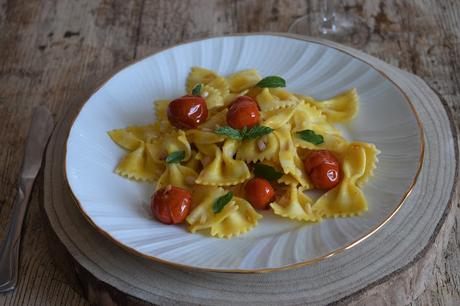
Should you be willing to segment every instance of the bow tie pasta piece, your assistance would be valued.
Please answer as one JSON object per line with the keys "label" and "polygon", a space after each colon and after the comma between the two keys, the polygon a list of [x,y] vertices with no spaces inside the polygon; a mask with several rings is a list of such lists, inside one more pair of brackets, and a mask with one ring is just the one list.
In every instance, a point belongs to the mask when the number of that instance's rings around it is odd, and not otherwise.
{"label": "bow tie pasta piece", "polygon": [[201,125],[197,128],[203,131],[213,132],[217,127],[223,126],[227,125],[226,119],[227,111],[229,111],[225,108],[207,119],[208,120]]}
{"label": "bow tie pasta piece", "polygon": [[275,110],[262,112],[261,114],[263,119],[262,125],[267,126],[273,129],[276,129],[288,123],[294,114],[296,109],[295,105],[294,107],[289,107],[282,109]]}
{"label": "bow tie pasta piece", "polygon": [[127,178],[142,181],[153,181],[159,177],[164,168],[164,164],[159,157],[161,153],[158,144],[154,144],[141,142],[139,146],[134,150],[126,154],[118,164],[115,170],[116,173]]}
{"label": "bow tie pasta piece", "polygon": [[322,134],[324,142],[318,145],[302,139],[297,133],[293,133],[292,137],[294,142],[294,144],[297,148],[313,150],[328,150],[334,152],[341,152],[348,146],[348,142],[341,136],[336,134]]}
{"label": "bow tie pasta piece", "polygon": [[243,140],[238,148],[236,156],[237,159],[246,161],[247,162],[253,162],[277,159],[279,150],[279,145],[277,137],[273,133],[254,139],[249,139]]}
{"label": "bow tie pasta piece", "polygon": [[143,126],[134,126],[128,127],[124,129],[118,129],[109,131],[108,134],[113,141],[125,149],[131,151],[137,149],[142,142],[151,143],[163,137],[154,125],[145,125]]}
{"label": "bow tie pasta piece", "polygon": [[215,88],[208,85],[204,85],[202,90],[201,91],[200,95],[205,99],[208,110],[212,110],[212,109],[220,107],[224,105],[224,100],[220,92],[216,89]]}
{"label": "bow tie pasta piece", "polygon": [[314,106],[304,102],[301,102],[297,107],[291,119],[291,123],[293,127],[291,132],[297,132],[305,130],[312,130],[321,135],[326,134],[333,134],[340,135],[340,133],[332,124],[327,121],[327,117],[317,108]]}
{"label": "bow tie pasta piece", "polygon": [[197,173],[201,172],[202,166],[199,159],[198,160],[197,155],[198,154],[196,151],[192,150],[191,156],[189,160],[182,164],[185,166],[192,169],[193,170]]}
{"label": "bow tie pasta piece", "polygon": [[214,72],[210,70],[204,68],[198,67],[192,67],[191,71],[188,76],[186,83],[186,87],[187,93],[191,94],[194,87],[198,84],[208,85],[219,91],[221,97],[225,97],[229,92],[229,86],[225,78],[218,75]]}
{"label": "bow tie pasta piece", "polygon": [[225,218],[220,222],[214,223],[211,227],[211,235],[216,236],[220,238],[228,238],[235,237],[247,232],[252,229],[257,225],[258,221],[262,216],[256,212],[252,205],[247,201],[242,198],[238,197],[234,197],[233,200],[235,204],[238,209],[235,211],[233,211]]}
{"label": "bow tie pasta piece", "polygon": [[352,120],[357,114],[359,110],[359,98],[356,89],[352,88],[330,99],[319,101],[312,99],[306,99],[306,102],[312,104],[320,109],[326,116],[329,121],[335,123],[342,122],[346,122]]}
{"label": "bow tie pasta piece", "polygon": [[366,165],[364,173],[357,181],[357,186],[362,187],[369,179],[371,177],[374,175],[374,170],[378,161],[377,155],[381,152],[376,148],[377,147],[373,144],[362,142],[354,142],[353,144],[361,146],[364,148],[366,157]]}
{"label": "bow tie pasta piece", "polygon": [[222,238],[230,238],[244,233],[255,227],[262,216],[258,214],[252,206],[244,199],[234,196],[230,202],[224,206],[220,212],[214,214],[213,207],[216,200],[227,193],[224,189],[220,187],[205,186],[197,185],[192,194],[192,211],[186,220],[189,224],[189,230],[193,233],[200,230],[210,229],[210,235]]}
{"label": "bow tie pasta piece", "polygon": [[179,151],[183,151],[185,152],[185,156],[183,160],[184,161],[188,161],[191,156],[191,148],[190,144],[187,139],[185,132],[182,130],[178,130],[171,132],[163,141],[163,146],[165,150],[168,155],[174,152]]}
{"label": "bow tie pasta piece", "polygon": [[243,182],[251,176],[249,169],[244,161],[233,159],[238,145],[237,140],[227,139],[223,145],[222,150],[216,145],[197,145],[198,150],[207,157],[201,158],[203,165],[203,159],[206,158],[210,160],[209,164],[205,165],[203,169],[196,180],[196,183],[204,185],[219,186],[226,186],[235,185]]}
{"label": "bow tie pasta piece", "polygon": [[275,214],[288,218],[300,221],[310,221],[315,222],[321,220],[321,217],[313,212],[312,207],[312,200],[303,192],[302,188],[297,188],[296,185],[290,185],[284,195],[277,201],[270,204]]}
{"label": "bow tie pasta piece", "polygon": [[226,191],[220,187],[198,186],[193,190],[192,197],[192,210],[190,214],[186,219],[190,226],[189,227],[190,232],[195,233],[196,231],[210,228],[215,224],[220,222],[238,209],[234,200],[230,201],[220,212],[214,214],[213,206],[216,199],[226,194]]}
{"label": "bow tie pasta piece", "polygon": [[181,188],[189,190],[194,186],[196,177],[198,176],[196,172],[191,168],[182,165],[178,163],[166,164],[166,169],[159,179],[156,186],[157,190],[163,187],[170,185]]}
{"label": "bow tie pasta piece", "polygon": [[122,176],[132,179],[144,181],[144,180],[151,181],[159,177],[164,168],[162,160],[162,153],[159,145],[160,141],[160,135],[153,125],[148,125],[144,126],[136,126],[123,129],[109,131],[108,133],[112,140],[119,145],[130,152],[125,155],[116,167],[115,172]]}
{"label": "bow tie pasta piece", "polygon": [[279,143],[279,162],[283,170],[284,174],[290,174],[292,178],[293,178],[305,188],[310,189],[312,187],[306,174],[305,173],[302,161],[298,155],[291,136],[290,129],[291,129],[290,125],[284,125],[284,126],[274,131]]}
{"label": "bow tie pasta piece", "polygon": [[192,67],[190,72],[186,81],[186,89],[187,93],[191,93],[194,87],[198,84],[207,84],[214,80],[214,79],[218,77],[218,75],[214,72],[210,70],[204,68],[198,67]]}
{"label": "bow tie pasta piece", "polygon": [[262,78],[255,69],[250,69],[248,70],[243,70],[231,75],[227,77],[227,81],[229,85],[230,93],[237,93],[248,89],[256,85]]}
{"label": "bow tie pasta piece", "polygon": [[363,193],[358,186],[357,181],[364,176],[366,169],[366,150],[362,145],[358,144],[352,143],[343,154],[342,169],[343,176],[341,181],[338,185],[321,196],[313,205],[313,211],[323,217],[340,217],[358,215],[368,210],[367,202]]}
{"label": "bow tie pasta piece", "polygon": [[297,105],[300,101],[297,97],[283,89],[277,88],[265,88],[256,96],[256,100],[260,108],[260,110],[264,112]]}
{"label": "bow tie pasta piece", "polygon": [[187,138],[188,139],[190,143],[197,144],[212,144],[219,143],[224,141],[226,137],[222,135],[219,135],[213,132],[206,131],[195,129],[191,130],[187,130],[186,132]]}

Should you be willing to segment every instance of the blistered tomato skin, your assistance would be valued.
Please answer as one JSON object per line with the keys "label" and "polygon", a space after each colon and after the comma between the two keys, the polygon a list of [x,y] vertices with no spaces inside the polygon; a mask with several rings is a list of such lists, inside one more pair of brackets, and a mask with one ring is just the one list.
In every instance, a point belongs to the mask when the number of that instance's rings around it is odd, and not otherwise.
{"label": "blistered tomato skin", "polygon": [[240,96],[229,106],[226,119],[229,126],[235,129],[242,129],[245,127],[250,128],[258,124],[260,119],[260,115],[258,105],[251,97],[245,96]]}
{"label": "blistered tomato skin", "polygon": [[201,124],[205,122],[208,116],[208,111],[205,99],[199,96],[186,95],[170,102],[167,109],[167,116],[170,123],[177,128],[182,129],[188,129],[197,128]]}
{"label": "blistered tomato skin", "polygon": [[321,150],[319,151],[315,151],[308,156],[304,161],[304,168],[310,179],[315,188],[325,190],[331,189],[337,185],[340,181],[340,168],[339,163],[335,157],[329,151],[325,150]]}
{"label": "blistered tomato skin", "polygon": [[151,205],[151,209],[153,214],[156,219],[165,224],[175,224],[182,223],[186,218],[190,212],[191,204],[191,194],[186,190],[178,187],[168,186],[156,191],[152,198]]}
{"label": "blistered tomato skin", "polygon": [[246,198],[255,208],[260,209],[267,209],[269,204],[274,201],[275,195],[274,189],[268,181],[262,178],[256,178],[258,177],[252,179],[246,184],[245,188],[245,192]]}

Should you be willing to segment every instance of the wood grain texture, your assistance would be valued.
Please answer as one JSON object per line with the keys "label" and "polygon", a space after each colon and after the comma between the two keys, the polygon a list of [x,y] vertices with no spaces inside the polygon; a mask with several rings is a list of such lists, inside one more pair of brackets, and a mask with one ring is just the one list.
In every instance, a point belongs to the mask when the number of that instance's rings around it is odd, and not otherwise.
{"label": "wood grain texture", "polygon": [[[36,105],[47,105],[59,120],[69,103],[82,100],[90,91],[98,80],[109,75],[114,69],[165,46],[172,45],[187,39],[225,33],[269,30],[283,32],[295,18],[307,13],[316,14],[319,8],[318,1],[288,0],[257,1],[253,0],[193,0],[129,1],[89,0],[83,1],[59,0],[0,0],[0,124],[0,169],[0,237],[3,236],[9,217],[13,200],[32,108]],[[361,15],[371,30],[371,40],[363,50],[392,64],[419,75],[430,85],[442,94],[454,114],[457,126],[460,122],[459,105],[460,92],[460,3],[454,0],[390,1],[366,0],[345,1],[345,10]],[[56,268],[46,242],[46,226],[39,209],[39,196],[41,185],[37,183],[25,223],[21,261],[20,284],[15,292],[0,296],[0,304],[12,305],[25,304],[85,305],[85,301],[77,292],[79,286],[69,272],[63,273]],[[413,301],[412,305],[460,305],[460,228],[460,210],[456,202],[456,220],[445,251],[436,255],[433,271],[434,276],[427,286],[427,290]],[[51,241],[51,247],[57,242]]]}

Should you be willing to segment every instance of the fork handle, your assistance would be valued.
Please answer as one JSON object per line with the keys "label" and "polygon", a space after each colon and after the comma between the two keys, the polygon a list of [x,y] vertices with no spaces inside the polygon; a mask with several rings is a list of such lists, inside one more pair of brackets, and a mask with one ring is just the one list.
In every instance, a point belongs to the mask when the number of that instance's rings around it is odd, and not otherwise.
{"label": "fork handle", "polygon": [[18,268],[19,250],[21,235],[21,231],[29,199],[33,184],[33,179],[21,179],[14,202],[11,220],[8,226],[4,240],[0,243],[0,292],[5,292],[13,290],[16,285],[18,277]]}

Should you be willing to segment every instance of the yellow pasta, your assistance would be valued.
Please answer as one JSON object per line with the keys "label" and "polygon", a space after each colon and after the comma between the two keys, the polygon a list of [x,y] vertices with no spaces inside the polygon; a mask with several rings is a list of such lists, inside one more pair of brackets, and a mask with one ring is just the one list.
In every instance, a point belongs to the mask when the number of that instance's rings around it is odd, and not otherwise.
{"label": "yellow pasta", "polygon": [[290,131],[290,125],[285,125],[280,128],[274,132],[279,142],[280,149],[279,152],[279,162],[283,170],[284,174],[290,175],[293,178],[301,185],[308,190],[312,187],[305,172],[303,168],[303,164],[298,155],[295,147],[293,143]]}
{"label": "yellow pasta", "polygon": [[358,180],[364,176],[366,169],[366,150],[362,145],[351,143],[344,153],[342,164],[342,169],[343,177],[339,185],[328,191],[317,200],[313,207],[313,211],[317,214],[324,217],[328,217],[351,216],[360,214],[368,210],[368,208],[366,199],[362,191],[358,186]]}
{"label": "yellow pasta", "polygon": [[220,107],[224,105],[224,100],[222,96],[220,91],[211,86],[207,85],[204,85],[202,91],[201,89],[201,93],[205,99],[207,106],[209,110]]}
{"label": "yellow pasta", "polygon": [[199,144],[213,144],[221,142],[225,140],[225,136],[219,135],[211,131],[206,131],[195,129],[191,130],[186,131],[187,139],[188,139],[190,143]]}
{"label": "yellow pasta", "polygon": [[282,197],[276,202],[270,204],[275,214],[288,218],[300,221],[318,221],[321,219],[320,216],[313,212],[312,205],[312,200],[303,192],[302,188],[297,188],[296,185],[289,185],[288,189]]}
{"label": "yellow pasta", "polygon": [[[359,99],[356,89],[350,89],[334,97],[320,101],[308,96],[294,94],[283,88],[285,81],[275,76],[263,78],[253,69],[239,71],[227,76],[222,76],[206,68],[192,67],[186,81],[186,94],[199,95],[194,100],[198,106],[207,109],[207,117],[194,128],[178,129],[174,126],[182,126],[166,115],[171,100],[157,100],[154,105],[155,123],[142,126],[134,126],[107,132],[112,140],[127,152],[116,166],[115,173],[131,179],[156,182],[156,190],[166,190],[171,187],[185,189],[180,192],[191,194],[190,214],[185,218],[190,232],[197,232],[219,238],[232,238],[243,234],[254,228],[262,218],[255,208],[271,208],[272,213],[283,218],[310,223],[319,222],[323,219],[358,215],[368,210],[368,203],[361,189],[374,174],[380,151],[372,144],[358,141],[349,142],[334,124],[349,121],[356,117],[359,110]],[[318,173],[311,170],[318,165],[314,159],[328,153],[329,158],[337,159],[335,166],[340,176],[339,184],[326,187],[318,186]],[[256,104],[246,98],[244,102],[252,107],[240,113],[228,112],[228,108],[239,96],[249,96]],[[255,183],[262,182],[271,188],[263,200],[251,198]],[[314,187],[329,188],[314,202],[307,194]],[[237,121],[228,120],[227,116]],[[250,120],[257,120],[249,125]]]}
{"label": "yellow pasta", "polygon": [[204,185],[219,186],[224,186],[235,185],[243,182],[251,176],[250,172],[245,162],[240,160],[236,160],[232,157],[235,155],[238,142],[235,140],[227,139],[221,149],[215,145],[203,145],[198,147],[200,151],[206,155],[211,161],[203,169],[196,180],[196,183]]}
{"label": "yellow pasta", "polygon": [[163,187],[170,185],[178,187],[185,189],[190,189],[194,186],[196,177],[197,177],[197,173],[193,169],[179,164],[174,163],[166,165],[166,169],[158,180],[157,185],[157,190]]}
{"label": "yellow pasta", "polygon": [[357,181],[357,186],[362,187],[374,174],[374,170],[378,161],[377,155],[381,152],[375,148],[377,147],[373,144],[361,142],[354,142],[353,144],[363,147],[365,152],[366,158],[366,165],[364,173]]}
{"label": "yellow pasta", "polygon": [[231,75],[227,78],[227,81],[229,85],[230,92],[235,93],[241,92],[254,86],[262,79],[260,75],[258,74],[257,70],[251,69],[249,70],[244,70]]}
{"label": "yellow pasta", "polygon": [[115,170],[116,173],[127,178],[142,181],[152,181],[157,178],[158,178],[164,168],[164,164],[159,160],[158,160],[156,155],[158,154],[154,144],[146,143],[141,143],[138,148],[126,154],[122,159],[117,166]]}
{"label": "yellow pasta", "polygon": [[220,222],[216,223],[211,226],[211,235],[216,236],[220,238],[230,238],[234,236],[238,236],[250,230],[256,226],[258,222],[258,220],[262,218],[262,216],[256,212],[256,211],[250,203],[244,199],[239,197],[234,197],[234,204],[238,209],[232,212],[225,218]]}
{"label": "yellow pasta", "polygon": [[333,122],[345,122],[349,121],[354,118],[357,114],[359,110],[359,100],[358,95],[356,89],[353,88],[338,95],[332,98],[327,100],[317,101],[309,97],[306,98],[305,101],[315,106],[321,110],[327,117],[328,121]]}
{"label": "yellow pasta", "polygon": [[291,116],[292,131],[295,132],[306,130],[312,130],[318,133],[323,134],[335,134],[340,135],[340,132],[328,121],[326,116],[316,107],[306,103],[300,103],[296,108],[296,110],[292,117]]}
{"label": "yellow pasta", "polygon": [[214,72],[210,70],[204,68],[198,67],[192,67],[191,71],[187,79],[186,84],[186,90],[188,94],[191,94],[194,87],[199,84],[208,84],[216,78],[219,76]]}
{"label": "yellow pasta", "polygon": [[182,130],[178,130],[174,132],[173,132],[167,137],[163,140],[163,146],[167,154],[170,154],[177,151],[184,151],[185,154],[184,161],[186,161],[190,158],[191,154],[191,148],[190,144],[187,139],[185,132]]}
{"label": "yellow pasta", "polygon": [[236,158],[248,162],[254,162],[268,160],[273,160],[278,158],[279,146],[278,140],[273,133],[268,135],[263,136],[258,139],[250,139],[242,141],[238,148]]}
{"label": "yellow pasta", "polygon": [[262,122],[263,125],[275,129],[277,129],[288,123],[294,114],[296,110],[296,106],[291,106],[293,107],[288,107],[283,109],[279,109],[270,111],[262,112],[263,121]]}
{"label": "yellow pasta", "polygon": [[264,88],[256,97],[257,102],[262,112],[263,111],[268,111],[297,105],[301,101],[297,97],[282,89],[278,88]]}
{"label": "yellow pasta", "polygon": [[162,136],[157,130],[153,124],[152,125],[138,126],[133,126],[123,129],[118,129],[110,131],[108,133],[112,140],[116,143],[122,147],[127,150],[133,150],[137,148],[141,142],[145,142],[150,143],[156,140],[161,138]]}

